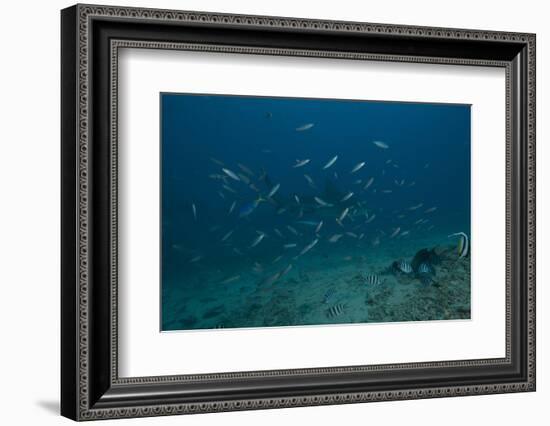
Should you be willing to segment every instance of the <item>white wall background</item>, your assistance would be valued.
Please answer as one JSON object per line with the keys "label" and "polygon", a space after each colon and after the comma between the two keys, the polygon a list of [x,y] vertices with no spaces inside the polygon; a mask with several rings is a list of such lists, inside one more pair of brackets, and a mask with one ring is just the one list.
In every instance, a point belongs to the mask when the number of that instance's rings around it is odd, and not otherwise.
{"label": "white wall background", "polygon": [[[0,333],[0,396],[2,425],[29,424],[69,424],[68,420],[58,416],[59,392],[59,135],[59,10],[73,3],[59,0],[42,2],[29,0],[2,4],[0,87]],[[444,2],[434,0],[366,2],[347,0],[329,2],[289,0],[266,1],[238,0],[131,0],[110,1],[104,0],[102,4],[111,4],[182,9],[420,25],[537,32],[538,158],[538,310],[538,391],[533,393],[291,409],[148,419],[118,420],[125,424],[249,425],[310,424],[314,422],[320,425],[348,424],[464,425],[486,422],[503,425],[514,425],[529,421],[533,424],[547,424],[550,395],[549,338],[550,328],[550,293],[546,287],[550,274],[546,261],[550,256],[549,216],[550,212],[550,169],[543,166],[550,160],[550,150],[545,143],[550,129],[545,119],[550,113],[548,82],[550,71],[550,35],[544,1],[537,0],[511,1],[507,0]]]}

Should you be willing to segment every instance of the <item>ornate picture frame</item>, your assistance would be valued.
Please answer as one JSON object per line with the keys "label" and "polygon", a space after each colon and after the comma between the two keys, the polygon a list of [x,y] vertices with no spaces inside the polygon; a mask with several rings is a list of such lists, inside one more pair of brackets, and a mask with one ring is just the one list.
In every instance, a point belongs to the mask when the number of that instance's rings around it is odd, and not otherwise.
{"label": "ornate picture frame", "polygon": [[[61,300],[62,339],[61,414],[74,420],[86,420],[257,409],[531,391],[535,390],[535,34],[517,33],[254,16],[87,5],[77,5],[61,11],[62,91],[62,174],[62,267]],[[121,47],[141,49],[184,50],[281,56],[498,67],[506,71],[506,217],[506,311],[506,354],[503,358],[326,367],[316,368],[142,377],[119,377],[118,334],[118,178],[117,122],[118,54]]]}

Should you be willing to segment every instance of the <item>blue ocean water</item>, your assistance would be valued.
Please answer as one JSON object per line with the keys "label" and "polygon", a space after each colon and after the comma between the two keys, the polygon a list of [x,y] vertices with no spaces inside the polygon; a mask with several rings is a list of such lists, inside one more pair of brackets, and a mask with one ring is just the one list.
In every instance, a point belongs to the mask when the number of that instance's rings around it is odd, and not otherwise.
{"label": "blue ocean water", "polygon": [[204,329],[469,318],[470,310],[470,267],[469,263],[470,207],[470,105],[184,94],[162,93],[161,102],[162,330]]}

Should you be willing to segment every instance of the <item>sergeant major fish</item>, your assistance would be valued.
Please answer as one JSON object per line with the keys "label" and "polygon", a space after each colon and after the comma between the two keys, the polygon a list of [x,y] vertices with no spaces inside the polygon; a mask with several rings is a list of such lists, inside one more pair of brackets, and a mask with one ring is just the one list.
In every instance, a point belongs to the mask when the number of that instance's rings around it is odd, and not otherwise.
{"label": "sergeant major fish", "polygon": [[382,281],[381,281],[379,276],[375,274],[370,274],[364,277],[365,283],[369,285],[376,286],[382,284]]}
{"label": "sergeant major fish", "polygon": [[398,266],[397,264],[399,270],[404,273],[407,274],[411,273],[413,270],[412,266],[411,266],[410,262],[409,262],[405,260],[402,260],[398,262]]}
{"label": "sergeant major fish", "polygon": [[331,288],[327,290],[323,296],[323,304],[328,304],[332,298],[333,298],[336,293],[336,290],[333,288]]}
{"label": "sergeant major fish", "polygon": [[327,316],[330,318],[335,318],[340,316],[345,313],[346,305],[341,303],[340,303],[333,306],[327,310]]}

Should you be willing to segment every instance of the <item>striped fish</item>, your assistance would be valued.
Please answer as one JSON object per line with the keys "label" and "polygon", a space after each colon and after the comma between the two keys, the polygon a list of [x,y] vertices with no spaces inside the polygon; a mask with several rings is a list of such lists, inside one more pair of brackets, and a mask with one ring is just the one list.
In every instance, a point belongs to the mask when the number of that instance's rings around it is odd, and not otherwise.
{"label": "striped fish", "polygon": [[375,274],[370,274],[364,277],[365,283],[369,285],[376,286],[382,284],[382,281],[381,281],[379,276]]}
{"label": "striped fish", "polygon": [[409,262],[405,260],[401,260],[398,264],[398,267],[400,271],[406,274],[412,273],[413,269],[411,265],[410,262]]}
{"label": "striped fish", "polygon": [[345,308],[346,308],[345,304],[340,303],[330,307],[327,311],[327,317],[331,318],[335,318],[340,316],[345,313]]}
{"label": "striped fish", "polygon": [[421,263],[418,268],[417,275],[418,279],[420,280],[422,284],[426,286],[430,285],[433,281],[432,275],[434,271],[433,270],[433,269],[429,264],[425,263]]}
{"label": "striped fish", "polygon": [[460,258],[466,257],[469,253],[470,248],[470,244],[468,236],[463,232],[459,232],[454,234],[449,235],[449,237],[459,236],[459,242],[457,247],[458,253]]}
{"label": "striped fish", "polygon": [[432,269],[429,264],[425,263],[421,263],[418,268],[418,274],[430,274],[432,273]]}
{"label": "striped fish", "polygon": [[327,290],[323,297],[323,304],[328,304],[333,297],[336,293],[336,290],[333,288],[331,288]]}

